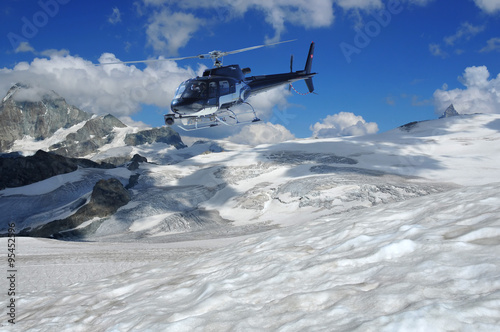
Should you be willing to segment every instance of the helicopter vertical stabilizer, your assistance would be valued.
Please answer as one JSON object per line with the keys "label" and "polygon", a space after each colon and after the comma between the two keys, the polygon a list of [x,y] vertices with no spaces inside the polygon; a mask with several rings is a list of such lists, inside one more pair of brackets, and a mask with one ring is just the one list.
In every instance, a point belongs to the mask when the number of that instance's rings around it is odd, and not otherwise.
{"label": "helicopter vertical stabilizer", "polygon": [[[310,46],[310,47],[306,63],[304,70],[305,70],[307,74],[311,73],[312,62],[314,55],[314,47],[315,45],[313,41]],[[314,91],[314,87],[313,83],[312,78],[304,79],[310,93]]]}

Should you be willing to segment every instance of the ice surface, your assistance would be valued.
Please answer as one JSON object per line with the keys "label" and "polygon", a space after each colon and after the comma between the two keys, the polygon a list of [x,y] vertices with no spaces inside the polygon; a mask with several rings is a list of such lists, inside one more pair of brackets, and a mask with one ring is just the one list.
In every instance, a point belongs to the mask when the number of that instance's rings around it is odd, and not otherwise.
{"label": "ice surface", "polygon": [[[411,127],[370,136],[317,140],[300,140],[251,148],[219,142],[224,152],[210,152],[207,144],[161,154],[156,145],[133,148],[157,164],[143,164],[134,172],[118,169],[98,176],[119,176],[125,181],[130,174],[139,173],[139,182],[132,190],[132,201],[103,222],[96,234],[86,239],[99,242],[69,242],[18,238],[18,310],[16,330],[39,331],[297,331],[499,331],[500,321],[500,183],[498,179],[500,160],[500,115],[471,115],[418,123]],[[47,189],[32,187],[38,193],[29,197],[27,188],[0,191],[0,202],[21,197],[41,206],[37,199],[76,185],[91,175],[77,173],[57,183],[47,182]],[[52,205],[47,213],[66,214],[77,199],[85,196],[87,191],[78,189],[75,196]],[[0,322],[0,331],[13,329],[5,320]],[[5,290],[8,279],[3,278],[0,286]],[[4,237],[0,246],[8,247]]]}

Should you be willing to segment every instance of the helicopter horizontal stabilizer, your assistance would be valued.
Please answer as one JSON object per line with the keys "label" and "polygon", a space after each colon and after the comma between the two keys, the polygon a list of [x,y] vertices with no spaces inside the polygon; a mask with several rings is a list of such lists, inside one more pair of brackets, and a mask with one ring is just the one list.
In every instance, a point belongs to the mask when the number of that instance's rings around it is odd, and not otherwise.
{"label": "helicopter horizontal stabilizer", "polygon": [[312,93],[314,91],[314,87],[312,78],[309,78],[305,80],[305,82],[307,86],[310,93]]}

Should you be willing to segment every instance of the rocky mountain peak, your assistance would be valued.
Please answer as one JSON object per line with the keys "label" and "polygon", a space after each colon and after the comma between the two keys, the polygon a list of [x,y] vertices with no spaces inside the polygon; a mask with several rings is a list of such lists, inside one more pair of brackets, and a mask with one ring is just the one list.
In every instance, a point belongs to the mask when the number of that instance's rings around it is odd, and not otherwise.
{"label": "rocky mountain peak", "polygon": [[[67,157],[85,157],[90,158],[99,152],[102,147],[108,144],[113,147],[130,145],[131,146],[156,143],[164,143],[174,146],[178,149],[186,147],[177,132],[167,127],[157,128],[141,131],[128,127],[114,116],[110,114],[98,116],[83,111],[74,106],[70,105],[59,95],[54,91],[21,83],[15,83],[9,90],[3,99],[0,99],[0,152],[8,152],[14,148],[29,153],[40,149],[52,152]],[[121,159],[127,160],[131,157],[126,152],[122,159],[113,155],[113,159]],[[26,142],[33,142],[36,147],[33,151]]]}
{"label": "rocky mountain peak", "polygon": [[455,109],[453,105],[454,104],[450,104],[450,106],[448,107],[440,118],[440,119],[449,117],[456,116],[460,115]]}
{"label": "rocky mountain peak", "polygon": [[35,87],[22,83],[17,83],[10,89],[0,103],[0,151],[5,151],[9,149],[15,140],[21,139],[25,136],[30,136],[37,140],[42,140],[52,135],[61,128],[68,128],[83,121],[89,120],[93,115],[80,110],[74,106],[70,105],[60,96],[56,92],[39,87]]}

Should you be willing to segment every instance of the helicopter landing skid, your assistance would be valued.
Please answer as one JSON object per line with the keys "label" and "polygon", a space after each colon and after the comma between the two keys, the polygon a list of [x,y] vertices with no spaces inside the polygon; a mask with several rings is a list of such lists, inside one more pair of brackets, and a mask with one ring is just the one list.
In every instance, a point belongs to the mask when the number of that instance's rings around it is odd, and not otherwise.
{"label": "helicopter landing skid", "polygon": [[[251,107],[251,111],[235,113],[235,112],[229,109],[220,110],[213,114],[212,115],[202,116],[181,117],[176,124],[182,129],[186,131],[191,131],[214,127],[215,127],[221,124],[228,126],[233,126],[258,122],[260,121],[255,112],[254,108],[249,103],[243,102]],[[167,125],[173,124],[173,115],[165,115],[165,120]]]}

